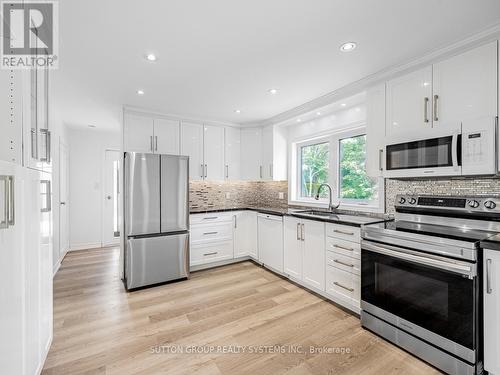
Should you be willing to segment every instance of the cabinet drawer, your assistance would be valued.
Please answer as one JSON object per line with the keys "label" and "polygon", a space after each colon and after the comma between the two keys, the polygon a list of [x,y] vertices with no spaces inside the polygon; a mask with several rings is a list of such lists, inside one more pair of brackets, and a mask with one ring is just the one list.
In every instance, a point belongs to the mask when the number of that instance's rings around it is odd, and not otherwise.
{"label": "cabinet drawer", "polygon": [[199,245],[192,245],[190,250],[190,264],[191,266],[208,263],[225,260],[233,259],[233,241],[225,241],[221,242]]}
{"label": "cabinet drawer", "polygon": [[333,300],[339,299],[346,302],[359,306],[360,296],[360,277],[352,273],[348,272],[332,267],[326,267],[326,292],[331,295]]}
{"label": "cabinet drawer", "polygon": [[355,258],[360,259],[361,247],[360,242],[357,243],[337,238],[331,237],[326,237],[326,250],[330,251],[348,256]]}
{"label": "cabinet drawer", "polygon": [[233,226],[231,222],[221,223],[217,223],[193,225],[191,227],[191,240],[193,244],[208,242],[228,240],[232,240],[233,236]]}
{"label": "cabinet drawer", "polygon": [[326,260],[327,258],[327,265],[333,267],[343,270],[347,272],[351,272],[355,274],[360,275],[360,258],[354,258],[338,253],[327,251]]}
{"label": "cabinet drawer", "polygon": [[357,227],[343,225],[333,224],[328,223],[326,226],[326,233],[328,237],[332,237],[342,239],[353,242],[360,242],[360,229]]}
{"label": "cabinet drawer", "polygon": [[196,214],[190,214],[190,224],[206,224],[211,223],[228,222],[232,222],[233,218],[234,212],[214,212],[216,213]]}

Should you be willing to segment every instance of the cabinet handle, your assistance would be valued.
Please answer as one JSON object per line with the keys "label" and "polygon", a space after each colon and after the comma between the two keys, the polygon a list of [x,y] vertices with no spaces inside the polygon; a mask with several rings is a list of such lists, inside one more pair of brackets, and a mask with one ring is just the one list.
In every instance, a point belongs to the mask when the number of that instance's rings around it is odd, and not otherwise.
{"label": "cabinet handle", "polygon": [[343,285],[337,282],[334,282],[333,284],[344,289],[350,291],[348,292],[352,292],[355,290],[352,288],[350,288]]}
{"label": "cabinet handle", "polygon": [[43,186],[44,184],[46,189],[45,194],[45,207],[42,207],[41,211],[42,213],[49,212],[52,210],[51,199],[51,181],[49,180],[42,180],[40,181]]}
{"label": "cabinet handle", "polygon": [[215,255],[219,253],[217,252],[212,252],[208,253],[204,253],[203,256]]}
{"label": "cabinet handle", "polygon": [[428,107],[429,99],[430,98],[426,97],[424,99],[424,121],[425,123],[429,123],[428,112]]}
{"label": "cabinet handle", "polygon": [[51,159],[51,133],[49,130],[45,129],[41,129],[40,132],[41,134],[45,136],[45,157],[41,158],[40,160],[45,162],[50,163]]}
{"label": "cabinet handle", "polygon": [[438,101],[439,97],[438,95],[434,95],[433,98],[433,105],[434,117],[434,121],[438,121],[439,120],[438,113]]}
{"label": "cabinet handle", "polygon": [[36,129],[32,128],[31,131],[31,155],[32,159],[38,159],[38,149],[37,136]]}
{"label": "cabinet handle", "polygon": [[153,136],[150,136],[150,150],[153,151]]}
{"label": "cabinet handle", "polygon": [[269,170],[271,179],[273,178],[273,164],[270,164],[269,166]]}
{"label": "cabinet handle", "polygon": [[9,201],[10,203],[9,194],[9,176],[0,176],[0,181],[3,182],[4,188],[4,207],[3,218],[1,222],[0,220],[0,229],[4,229],[8,228],[9,224]]}
{"label": "cabinet handle", "polygon": [[354,251],[354,249],[352,248],[345,247],[341,245],[333,244],[335,245],[331,245],[332,247],[341,249],[349,251]]}
{"label": "cabinet handle", "polygon": [[207,178],[208,172],[208,168],[206,163],[205,165],[205,179]]}
{"label": "cabinet handle", "polygon": [[297,240],[299,241],[301,240],[300,229],[300,225],[302,224],[298,223],[297,222],[296,234]]}
{"label": "cabinet handle", "polygon": [[349,267],[353,268],[354,266],[354,264],[351,264],[343,262],[337,259],[334,259],[333,262]]}
{"label": "cabinet handle", "polygon": [[204,166],[205,165],[201,164],[201,174],[200,176],[203,180],[204,174]]}
{"label": "cabinet handle", "polygon": [[216,231],[212,232],[204,232],[203,235],[213,235],[219,233]]}
{"label": "cabinet handle", "polygon": [[237,215],[233,215],[234,221],[234,227],[236,230],[237,226]]}
{"label": "cabinet handle", "polygon": [[9,202],[8,207],[9,207],[8,212],[8,225],[11,226],[15,225],[15,206],[14,187],[15,189],[14,182],[14,176],[9,176],[8,181]]}
{"label": "cabinet handle", "polygon": [[305,241],[305,228],[304,224],[301,224],[301,240],[304,241]]}
{"label": "cabinet handle", "polygon": [[347,235],[354,235],[354,233],[352,232],[348,232],[336,229],[334,229],[334,232],[337,233]]}
{"label": "cabinet handle", "polygon": [[207,217],[203,218],[203,220],[211,220],[218,219],[218,217]]}
{"label": "cabinet handle", "polygon": [[487,259],[486,262],[486,288],[487,294],[491,294],[492,293],[491,280],[491,269],[492,259]]}
{"label": "cabinet handle", "polygon": [[158,151],[158,136],[155,136],[155,151]]}
{"label": "cabinet handle", "polygon": [[383,171],[383,165],[382,167],[383,159],[383,154],[384,150],[382,149],[380,149],[379,152],[379,170],[382,171]]}
{"label": "cabinet handle", "polygon": [[258,167],[260,168],[260,177],[262,180],[262,166]]}
{"label": "cabinet handle", "polygon": [[224,166],[226,167],[226,178],[230,177],[228,175],[228,170],[229,166],[228,165]]}

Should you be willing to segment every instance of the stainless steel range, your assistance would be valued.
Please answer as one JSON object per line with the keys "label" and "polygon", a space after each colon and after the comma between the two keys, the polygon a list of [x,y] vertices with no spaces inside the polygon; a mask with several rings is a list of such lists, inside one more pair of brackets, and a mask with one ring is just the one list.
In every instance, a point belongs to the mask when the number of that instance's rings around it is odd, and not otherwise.
{"label": "stainless steel range", "polygon": [[363,326],[450,374],[482,374],[482,351],[480,339],[482,335],[482,289],[480,241],[500,231],[500,198],[415,196],[402,195],[397,197],[395,221],[364,226],[362,231],[361,314]]}

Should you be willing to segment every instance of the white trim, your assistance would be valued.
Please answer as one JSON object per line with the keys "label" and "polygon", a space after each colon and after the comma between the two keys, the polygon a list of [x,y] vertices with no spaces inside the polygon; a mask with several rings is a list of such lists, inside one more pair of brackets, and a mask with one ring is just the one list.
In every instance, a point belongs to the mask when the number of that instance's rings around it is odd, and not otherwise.
{"label": "white trim", "polygon": [[315,110],[365,90],[369,87],[420,68],[459,54],[496,40],[500,37],[500,22],[494,25],[468,37],[445,47],[430,52],[418,58],[414,59],[402,64],[394,65],[367,76],[322,96],[262,121],[243,123],[243,126],[264,126],[281,123]]}
{"label": "white trim", "polygon": [[86,243],[70,244],[70,249],[67,251],[76,251],[90,249],[101,248],[102,246],[100,242],[96,242],[92,243]]}

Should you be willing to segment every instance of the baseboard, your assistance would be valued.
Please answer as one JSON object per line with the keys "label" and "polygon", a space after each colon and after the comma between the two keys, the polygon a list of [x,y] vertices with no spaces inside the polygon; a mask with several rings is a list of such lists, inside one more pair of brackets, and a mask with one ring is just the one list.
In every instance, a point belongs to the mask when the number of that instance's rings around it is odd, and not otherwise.
{"label": "baseboard", "polygon": [[101,242],[97,242],[99,243],[90,243],[74,244],[70,245],[70,249],[67,251],[74,251],[90,249],[101,248],[102,246]]}
{"label": "baseboard", "polygon": [[59,260],[56,266],[55,268],[54,266],[53,272],[53,276],[54,278],[56,274],[60,268],[62,262],[62,258],[61,260]]}
{"label": "baseboard", "polygon": [[242,256],[244,257],[235,258],[221,261],[204,264],[192,266],[190,266],[190,272],[194,272],[212,268],[218,267],[250,260],[252,259],[248,256]]}
{"label": "baseboard", "polygon": [[49,340],[42,356],[39,366],[36,371],[36,374],[39,375],[42,373],[46,359],[47,359],[53,339],[53,330],[52,332],[49,339]]}

